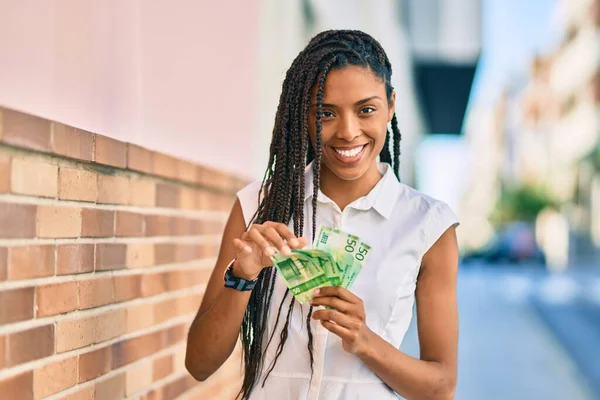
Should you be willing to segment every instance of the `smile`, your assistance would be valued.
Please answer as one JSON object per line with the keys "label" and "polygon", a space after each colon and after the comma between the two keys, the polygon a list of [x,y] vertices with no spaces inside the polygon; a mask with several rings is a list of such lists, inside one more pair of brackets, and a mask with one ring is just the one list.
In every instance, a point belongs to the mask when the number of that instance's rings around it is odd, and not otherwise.
{"label": "smile", "polygon": [[361,145],[349,148],[339,148],[333,147],[334,152],[338,160],[346,163],[359,161],[362,157],[364,150],[367,146],[367,144]]}

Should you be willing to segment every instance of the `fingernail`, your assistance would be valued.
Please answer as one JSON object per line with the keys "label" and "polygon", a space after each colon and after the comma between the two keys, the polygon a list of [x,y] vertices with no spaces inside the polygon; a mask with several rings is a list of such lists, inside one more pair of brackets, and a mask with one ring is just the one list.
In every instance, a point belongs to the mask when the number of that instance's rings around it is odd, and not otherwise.
{"label": "fingernail", "polygon": [[250,247],[245,247],[244,250],[246,253],[250,253],[252,252],[252,248]]}
{"label": "fingernail", "polygon": [[320,293],[320,289],[315,289],[313,293],[316,295],[318,295]]}
{"label": "fingernail", "polygon": [[299,243],[298,239],[297,239],[294,238],[290,240],[290,244],[293,246],[298,246],[299,244]]}
{"label": "fingernail", "polygon": [[283,245],[285,246],[282,246],[282,253],[285,255],[290,255],[291,253],[291,249],[287,245]]}
{"label": "fingernail", "polygon": [[265,254],[270,257],[274,255],[275,253],[275,251],[270,247],[269,247],[265,249]]}

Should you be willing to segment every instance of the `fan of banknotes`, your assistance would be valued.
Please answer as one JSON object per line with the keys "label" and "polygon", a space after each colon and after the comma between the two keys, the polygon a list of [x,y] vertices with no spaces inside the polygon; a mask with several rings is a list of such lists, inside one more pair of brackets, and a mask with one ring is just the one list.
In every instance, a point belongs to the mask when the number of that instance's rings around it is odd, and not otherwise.
{"label": "fan of banknotes", "polygon": [[346,233],[336,228],[321,226],[312,249],[300,250],[292,250],[291,256],[285,256],[277,252],[271,259],[286,283],[291,292],[300,303],[309,303],[313,296],[313,291],[317,288],[327,286],[341,286],[349,290],[362,268],[371,249],[369,245],[362,242],[360,238]]}

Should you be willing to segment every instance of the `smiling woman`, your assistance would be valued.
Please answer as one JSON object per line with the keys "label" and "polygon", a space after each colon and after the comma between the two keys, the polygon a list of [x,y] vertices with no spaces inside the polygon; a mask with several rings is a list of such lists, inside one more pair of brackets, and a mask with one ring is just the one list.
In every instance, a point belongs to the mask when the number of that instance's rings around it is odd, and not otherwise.
{"label": "smiling woman", "polygon": [[[224,363],[241,337],[244,355],[244,381],[239,394],[245,399],[397,399],[396,393],[408,399],[452,399],[456,382],[457,316],[455,291],[458,254],[454,227],[459,221],[447,205],[399,182],[400,133],[395,113],[395,93],[391,85],[391,65],[380,43],[362,31],[325,31],[313,38],[287,71],[275,120],[269,164],[263,181],[254,182],[240,191],[226,227],[220,253],[201,306],[189,332],[185,366],[196,379],[205,380]],[[277,251],[286,255],[313,242],[318,225],[336,227],[373,245],[368,259],[350,291],[341,287],[322,288],[310,305],[297,303],[282,279],[277,276],[270,257]],[[411,358],[398,350],[410,322],[416,297],[422,359]],[[222,282],[226,273],[227,287]]]}

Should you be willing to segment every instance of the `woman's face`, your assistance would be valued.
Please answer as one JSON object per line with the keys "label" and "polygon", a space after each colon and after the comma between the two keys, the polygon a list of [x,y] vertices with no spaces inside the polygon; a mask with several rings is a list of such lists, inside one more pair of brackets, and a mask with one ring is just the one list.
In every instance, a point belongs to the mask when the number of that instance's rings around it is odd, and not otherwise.
{"label": "woman's face", "polygon": [[[350,65],[343,68],[329,71],[324,86],[322,125],[322,164],[342,180],[354,180],[360,178],[371,168],[376,168],[378,156],[384,145],[387,132],[387,125],[394,115],[395,93],[393,93],[389,102],[386,97],[385,84],[368,68]],[[316,103],[317,85],[312,92],[311,109],[309,115],[309,131],[314,145],[316,136]]]}

